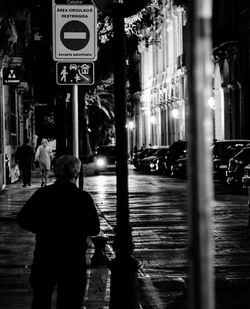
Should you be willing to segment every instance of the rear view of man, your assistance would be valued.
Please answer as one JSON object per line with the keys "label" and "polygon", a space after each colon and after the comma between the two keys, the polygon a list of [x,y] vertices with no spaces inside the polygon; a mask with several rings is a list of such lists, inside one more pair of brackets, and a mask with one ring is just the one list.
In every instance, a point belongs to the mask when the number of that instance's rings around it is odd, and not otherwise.
{"label": "rear view of man", "polygon": [[75,156],[66,155],[57,159],[55,165],[55,174],[57,179],[54,184],[44,187],[38,189],[22,208],[17,217],[17,221],[21,227],[30,231],[36,234],[36,240],[33,263],[31,270],[30,283],[33,290],[33,300],[32,309],[50,309],[53,290],[57,284],[57,309],[81,309],[83,300],[86,280],[86,264],[87,236],[98,234],[100,229],[99,220],[94,202],[89,193],[81,190],[76,186],[76,181],[79,175],[81,163]]}
{"label": "rear view of man", "polygon": [[20,171],[22,176],[23,181],[23,185],[25,188],[28,184],[30,187],[31,183],[31,177],[32,163],[34,159],[34,152],[32,148],[28,143],[29,143],[29,141],[26,137],[26,139],[24,139],[24,144],[21,146],[17,148],[16,157]]}

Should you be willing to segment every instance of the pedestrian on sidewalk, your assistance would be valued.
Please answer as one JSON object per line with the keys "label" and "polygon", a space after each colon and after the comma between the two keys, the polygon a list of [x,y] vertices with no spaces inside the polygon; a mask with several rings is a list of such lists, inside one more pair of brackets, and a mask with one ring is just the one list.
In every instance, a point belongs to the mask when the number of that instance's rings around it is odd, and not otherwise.
{"label": "pedestrian on sidewalk", "polygon": [[35,156],[35,161],[39,162],[39,166],[41,173],[41,186],[46,186],[48,181],[48,173],[51,169],[52,150],[51,149],[48,144],[48,140],[44,138],[41,140],[41,144],[37,149]]}
{"label": "pedestrian on sidewalk", "polygon": [[25,204],[17,216],[17,221],[21,227],[36,234],[36,240],[33,263],[31,269],[30,283],[33,290],[33,298],[32,309],[50,309],[52,296],[54,287],[57,285],[57,309],[81,309],[83,301],[86,282],[86,262],[87,236],[93,236],[98,234],[100,230],[100,225],[98,216],[95,205],[92,198],[88,192],[79,189],[76,185],[76,181],[79,175],[81,164],[80,160],[73,156],[69,155],[64,155],[57,159],[55,165],[55,173],[56,179],[55,183],[37,190]]}
{"label": "pedestrian on sidewalk", "polygon": [[34,153],[33,149],[29,144],[29,140],[26,138],[25,137],[23,145],[17,148],[16,154],[16,158],[21,174],[23,182],[23,187],[30,186],[31,186],[31,176],[32,166],[34,159]]}

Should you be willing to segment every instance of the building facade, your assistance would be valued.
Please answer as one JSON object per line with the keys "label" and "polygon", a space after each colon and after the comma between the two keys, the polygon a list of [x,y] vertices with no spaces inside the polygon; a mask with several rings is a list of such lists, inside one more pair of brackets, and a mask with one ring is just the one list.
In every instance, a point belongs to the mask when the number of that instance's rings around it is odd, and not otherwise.
{"label": "building facade", "polygon": [[[188,20],[187,9],[188,1],[180,1],[167,0],[159,1],[161,8],[153,18],[154,24],[148,32],[144,32],[138,46],[138,64],[134,68],[140,71],[140,90],[132,93],[131,100],[133,104],[133,113],[130,121],[134,122],[133,135],[133,145],[139,146],[144,145],[169,145],[174,141],[187,138],[187,113],[188,95],[186,90],[187,78],[187,68],[186,64]],[[212,28],[212,44],[213,48],[211,56],[213,63],[213,72],[211,89],[211,97],[208,103],[211,108],[211,116],[213,123],[213,137],[218,140],[238,138],[250,138],[250,107],[249,103],[250,89],[249,84],[250,74],[250,17],[250,5],[245,1],[231,1],[213,1]]]}
{"label": "building facade", "polygon": [[[212,95],[214,99],[214,113],[215,121],[214,134],[216,139],[249,138],[250,134],[249,117],[250,117],[249,98],[250,94],[249,85],[250,78],[249,74],[250,66],[249,56],[250,50],[250,7],[248,2],[243,0],[237,1],[232,0],[226,1],[215,2],[213,10],[213,53],[214,69],[212,91]],[[225,4],[228,9],[225,10]]]}
{"label": "building facade", "polygon": [[29,34],[29,15],[28,11],[24,10],[17,11],[12,8],[13,2],[1,1],[0,10],[0,64],[1,74],[0,97],[0,190],[8,183],[16,181],[19,175],[19,172],[15,158],[15,153],[18,146],[23,143],[24,138],[29,138],[31,142],[33,141],[35,121],[33,103],[30,93],[31,90],[25,77],[24,53],[25,47],[28,42]]}
{"label": "building facade", "polygon": [[[186,135],[185,116],[185,88],[186,78],[184,58],[184,34],[186,23],[186,14],[183,6],[177,6],[171,1],[161,1],[161,12],[155,12],[154,21],[154,25],[150,30],[143,33],[143,37],[139,44],[138,51],[140,54],[140,70],[141,92],[136,94],[137,99],[133,101],[134,107],[133,119],[135,132],[134,137],[134,144],[138,147],[144,144],[153,146],[164,145],[169,145],[176,140],[181,139],[185,139]],[[131,98],[135,99],[135,93]]]}

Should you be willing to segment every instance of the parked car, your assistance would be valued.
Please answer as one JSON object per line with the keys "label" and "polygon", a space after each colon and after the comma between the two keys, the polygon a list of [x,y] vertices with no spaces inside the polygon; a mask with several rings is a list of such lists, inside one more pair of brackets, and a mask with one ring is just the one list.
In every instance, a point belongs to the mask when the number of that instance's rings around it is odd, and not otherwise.
{"label": "parked car", "polygon": [[176,177],[185,179],[187,176],[187,163],[188,165],[187,156],[187,152],[184,150],[182,155],[176,160],[175,160],[171,166],[171,174],[169,174],[173,177]]}
{"label": "parked car", "polygon": [[[229,159],[239,152],[243,147],[250,143],[250,140],[234,139],[232,140],[226,140],[218,141],[214,142],[212,146],[213,164],[213,180],[219,180],[225,182],[226,180],[226,172],[229,163]],[[184,151],[183,155],[174,162],[171,167],[171,176],[176,177],[186,178],[187,174],[187,153]]]}
{"label": "parked car", "polygon": [[136,169],[139,169],[140,163],[141,165],[141,160],[148,156],[152,155],[158,147],[146,147],[148,148],[144,148],[142,151],[138,151],[135,155],[132,160],[132,163]]}
{"label": "parked car", "polygon": [[216,141],[213,145],[213,176],[214,180],[218,180],[222,182],[226,182],[227,177],[226,176],[226,172],[228,168],[229,162],[230,159],[236,155],[239,151],[243,149],[243,147],[250,143],[250,140],[238,139],[234,139],[232,140],[228,140]]}
{"label": "parked car", "polygon": [[242,184],[243,188],[250,188],[250,164],[247,164],[244,169],[244,171],[242,179]]}
{"label": "parked car", "polygon": [[115,145],[102,145],[98,147],[97,146],[96,155],[94,159],[95,165],[95,174],[109,170],[115,170],[116,158],[116,149]]}
{"label": "parked car", "polygon": [[238,185],[242,185],[242,178],[244,173],[244,169],[250,162],[250,144],[246,146],[232,158],[229,161],[228,169],[227,169],[226,173],[227,179],[227,183],[231,185],[234,184]]}
{"label": "parked car", "polygon": [[175,161],[181,157],[182,156],[184,156],[187,150],[187,142],[184,140],[179,140],[172,143],[169,148],[168,155],[161,159],[163,161],[158,163],[162,165],[162,167],[163,173],[167,175],[171,175],[171,167]]}
{"label": "parked car", "polygon": [[142,159],[140,163],[139,169],[142,171],[147,172],[156,173],[161,171],[162,167],[162,166],[158,164],[162,157],[168,156],[169,146],[161,146],[157,149],[155,149],[155,151],[151,154]]}

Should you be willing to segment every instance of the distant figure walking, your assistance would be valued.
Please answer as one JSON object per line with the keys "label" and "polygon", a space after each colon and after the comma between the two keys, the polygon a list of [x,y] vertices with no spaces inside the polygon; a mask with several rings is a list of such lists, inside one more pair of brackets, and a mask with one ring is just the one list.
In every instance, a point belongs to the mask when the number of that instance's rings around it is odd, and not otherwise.
{"label": "distant figure walking", "polygon": [[34,152],[32,148],[28,143],[29,143],[29,139],[28,141],[27,137],[24,141],[23,145],[17,148],[16,155],[16,159],[18,163],[19,168],[22,176],[23,183],[23,187],[30,186],[31,186],[31,177],[32,165],[34,158]]}
{"label": "distant figure walking", "polygon": [[37,149],[35,156],[35,161],[37,161],[39,162],[39,166],[41,173],[41,186],[47,185],[48,179],[48,173],[51,169],[52,150],[51,149],[48,145],[48,140],[46,139],[42,139],[41,142],[41,144]]}
{"label": "distant figure walking", "polygon": [[76,185],[76,181],[80,172],[81,162],[76,157],[69,155],[58,157],[55,164],[55,168],[56,182],[46,187],[39,188],[24,205],[17,217],[17,221],[21,227],[36,234],[36,240],[33,263],[31,269],[30,283],[33,290],[33,298],[32,309],[50,309],[52,296],[54,287],[57,285],[57,309],[81,309],[83,300],[86,282],[86,264],[87,236],[99,234],[100,226],[98,215],[92,198],[88,192],[80,190]]}

